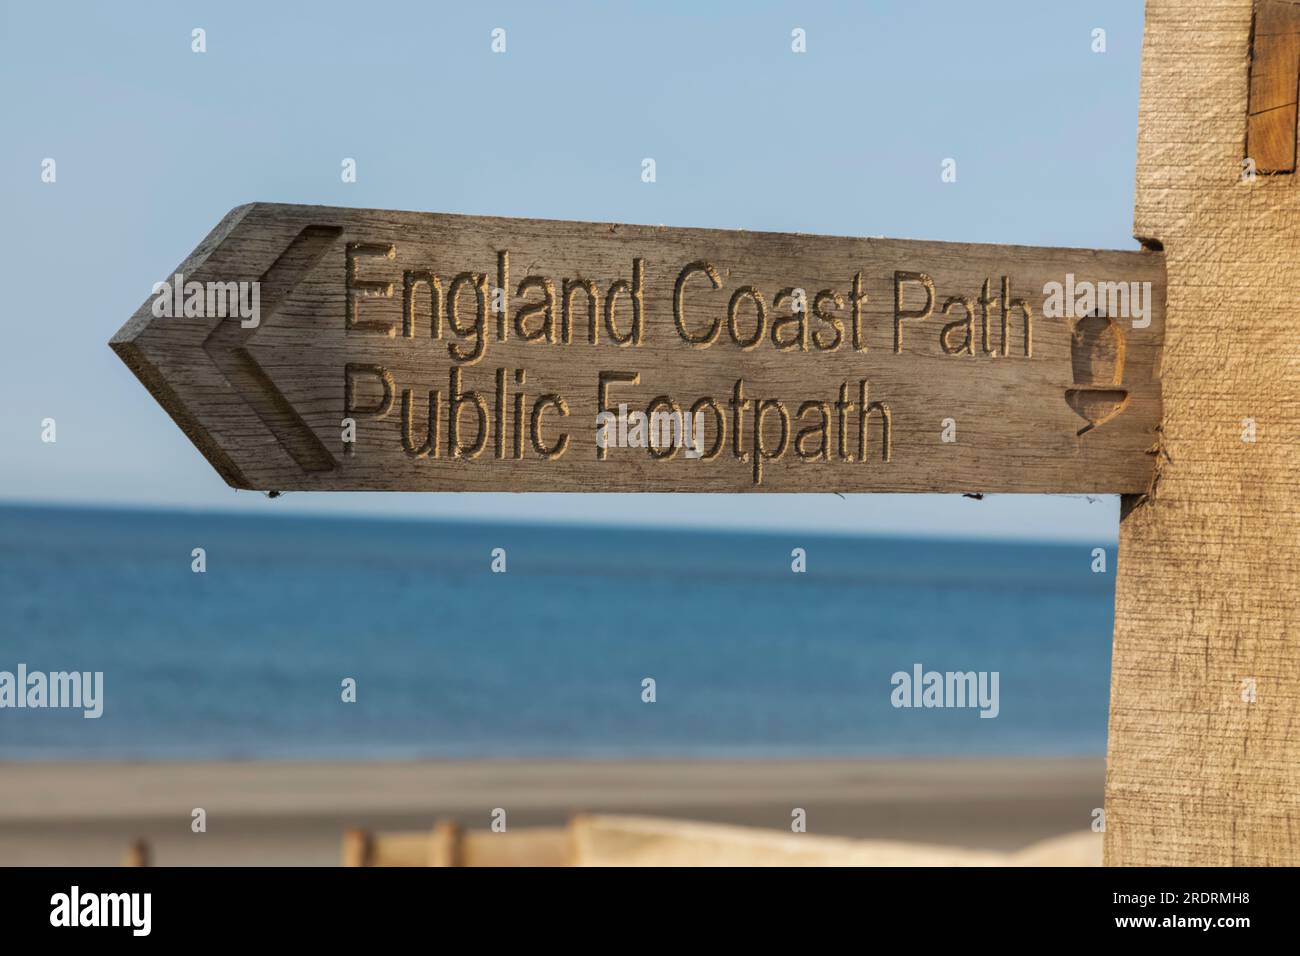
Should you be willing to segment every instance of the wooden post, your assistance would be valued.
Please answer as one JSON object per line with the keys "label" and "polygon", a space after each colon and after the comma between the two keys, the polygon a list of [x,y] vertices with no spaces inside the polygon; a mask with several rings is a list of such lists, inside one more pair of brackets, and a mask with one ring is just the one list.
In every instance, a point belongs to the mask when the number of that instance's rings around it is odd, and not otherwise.
{"label": "wooden post", "polygon": [[[1297,69],[1283,15],[1295,15],[1294,3],[1261,2],[1268,29],[1252,31],[1253,0],[1147,0],[1136,189],[1135,235],[1166,253],[1168,288],[1161,451],[1155,484],[1149,496],[1126,498],[1121,525],[1107,779],[1105,856],[1111,865],[1268,865],[1300,863],[1300,615],[1296,592],[1300,563],[1300,186],[1294,171],[1296,75],[1277,83],[1278,69]],[[1278,97],[1284,133],[1251,115],[1252,72],[1255,90],[1290,88]],[[1267,162],[1246,163],[1248,128],[1256,145],[1269,143]]]}
{"label": "wooden post", "polygon": [[429,837],[428,867],[458,867],[466,865],[464,857],[463,831],[456,822],[448,820],[437,820]]}
{"label": "wooden post", "polygon": [[347,867],[366,867],[373,866],[375,862],[375,842],[373,834],[369,831],[364,829],[350,829],[344,832],[342,848],[342,866]]}
{"label": "wooden post", "polygon": [[142,838],[137,838],[129,843],[122,866],[129,867],[149,867],[152,863],[152,856],[150,847],[148,842]]}

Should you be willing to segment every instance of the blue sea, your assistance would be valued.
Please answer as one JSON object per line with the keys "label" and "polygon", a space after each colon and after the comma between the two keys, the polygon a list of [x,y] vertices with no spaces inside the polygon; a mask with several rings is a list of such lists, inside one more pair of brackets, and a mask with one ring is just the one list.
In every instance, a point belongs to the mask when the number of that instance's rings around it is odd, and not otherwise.
{"label": "blue sea", "polygon": [[[1092,574],[1092,546],[677,530],[3,506],[0,510],[0,671],[103,671],[105,711],[97,721],[70,710],[0,710],[0,759],[280,759],[553,756],[593,758],[666,756],[1068,755],[1105,753],[1114,574]],[[929,670],[999,672],[1000,713],[982,720],[975,709],[894,708],[890,675],[918,664]],[[791,573],[793,548],[807,552],[807,572]],[[341,701],[343,679],[356,680],[356,703]],[[496,548],[506,549],[506,573],[489,569]],[[191,552],[206,551],[206,573],[193,573]],[[656,702],[642,702],[642,681],[654,678]]]}

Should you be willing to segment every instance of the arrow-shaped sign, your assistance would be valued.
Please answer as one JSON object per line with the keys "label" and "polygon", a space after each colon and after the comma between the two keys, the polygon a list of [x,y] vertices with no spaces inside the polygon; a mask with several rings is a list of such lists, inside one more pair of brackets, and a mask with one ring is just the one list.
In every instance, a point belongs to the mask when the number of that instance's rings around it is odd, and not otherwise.
{"label": "arrow-shaped sign", "polygon": [[1159,360],[1164,324],[1164,263],[1161,254],[827,237],[255,204],[233,210],[115,336],[111,345],[231,485],[266,490],[760,491],[1141,492],[1150,484],[1160,411]]}

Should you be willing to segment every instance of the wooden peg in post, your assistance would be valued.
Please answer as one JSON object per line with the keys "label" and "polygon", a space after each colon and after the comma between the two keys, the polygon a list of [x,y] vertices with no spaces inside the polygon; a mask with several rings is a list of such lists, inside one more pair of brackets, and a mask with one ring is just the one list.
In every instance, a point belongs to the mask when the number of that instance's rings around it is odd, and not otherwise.
{"label": "wooden peg in post", "polygon": [[1246,150],[1246,159],[1254,163],[1256,173],[1294,173],[1296,167],[1297,101],[1300,96],[1300,5],[1290,0],[1256,0],[1251,35]]}

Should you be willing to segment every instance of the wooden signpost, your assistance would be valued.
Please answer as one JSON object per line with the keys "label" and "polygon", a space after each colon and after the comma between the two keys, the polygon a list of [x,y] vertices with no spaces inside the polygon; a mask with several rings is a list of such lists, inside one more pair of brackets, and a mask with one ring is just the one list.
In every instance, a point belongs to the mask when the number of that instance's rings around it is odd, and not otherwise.
{"label": "wooden signpost", "polygon": [[[1105,853],[1110,864],[1300,864],[1300,377],[1296,306],[1300,298],[1300,185],[1295,182],[1300,6],[1288,0],[1147,0],[1135,228],[1147,251],[1123,252],[966,245],[481,218],[262,204],[236,208],[112,340],[115,349],[228,482],[240,488],[317,490],[1115,492],[1124,494],[1109,733]],[[636,417],[658,414],[668,430],[639,446]],[[695,444],[674,440],[671,417],[703,424]]]}
{"label": "wooden signpost", "polygon": [[[1126,500],[1120,534],[1108,752],[1105,855],[1110,864],[1183,865],[1300,865],[1300,335],[1295,302],[1300,301],[1300,183],[1286,167],[1295,150],[1300,10],[1296,3],[1265,0],[1256,9],[1250,0],[1209,0],[1192,6],[1177,0],[1147,0],[1138,144],[1135,234],[1165,250],[1169,282],[1159,474],[1152,495]],[[1282,108],[1261,116],[1264,86],[1290,90],[1271,102]]]}
{"label": "wooden signpost", "polygon": [[1160,254],[840,238],[255,204],[234,210],[113,339],[113,346],[230,484],[260,490],[603,491],[897,491],[1144,492],[1150,483],[1160,402],[1158,361],[1164,326],[1164,268]]}

